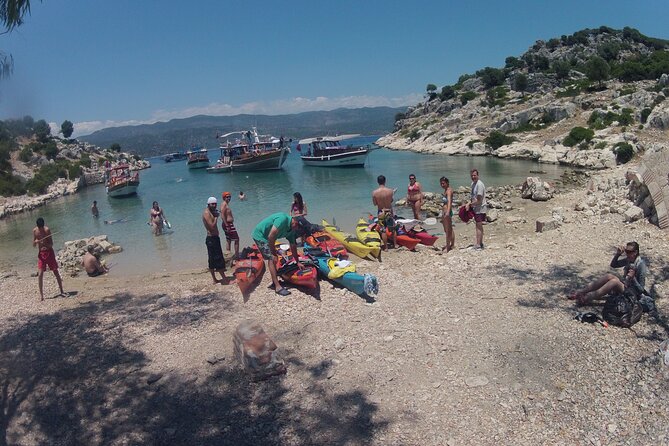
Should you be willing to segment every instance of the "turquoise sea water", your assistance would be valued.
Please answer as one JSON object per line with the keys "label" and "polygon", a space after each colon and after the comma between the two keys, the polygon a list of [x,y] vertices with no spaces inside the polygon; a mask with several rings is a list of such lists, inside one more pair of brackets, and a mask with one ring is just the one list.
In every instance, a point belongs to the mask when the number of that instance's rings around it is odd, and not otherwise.
{"label": "turquoise sea water", "polygon": [[[535,170],[547,171],[543,178],[557,178],[566,169],[558,166],[483,157],[424,155],[409,152],[380,149],[371,153],[365,168],[324,168],[303,166],[295,149],[281,171],[235,172],[224,174],[209,174],[202,170],[188,170],[185,162],[164,163],[161,159],[152,159],[152,168],[140,172],[141,180],[138,196],[120,199],[108,198],[102,184],[83,189],[76,195],[62,198],[31,212],[14,216],[0,222],[0,271],[35,265],[36,251],[31,244],[31,231],[37,217],[42,216],[54,234],[54,245],[60,249],[65,241],[103,234],[124,248],[122,253],[110,256],[109,262],[114,263],[113,275],[126,275],[206,267],[205,233],[200,217],[209,196],[215,196],[221,202],[222,191],[231,191],[233,198],[231,204],[242,247],[251,242],[250,234],[256,223],[271,213],[290,210],[293,191],[301,192],[308,206],[308,220],[319,224],[322,218],[336,221],[342,229],[354,233],[355,224],[360,217],[374,211],[370,196],[379,174],[386,175],[388,187],[397,188],[396,198],[405,197],[409,173],[414,173],[425,191],[440,192],[439,179],[443,174],[448,177],[453,187],[470,184],[469,173],[471,168],[479,169],[482,181],[488,186],[520,183]],[[159,202],[174,229],[161,236],[153,236],[147,223],[149,210],[154,199]],[[99,219],[93,218],[89,210],[93,200],[98,200]],[[352,143],[365,144],[375,141],[377,137],[360,137]],[[245,192],[248,200],[241,202],[236,198],[240,190]],[[103,220],[128,219],[124,222],[108,225]],[[399,209],[399,215],[410,215],[409,208]],[[210,151],[210,159],[217,159],[218,149]]]}

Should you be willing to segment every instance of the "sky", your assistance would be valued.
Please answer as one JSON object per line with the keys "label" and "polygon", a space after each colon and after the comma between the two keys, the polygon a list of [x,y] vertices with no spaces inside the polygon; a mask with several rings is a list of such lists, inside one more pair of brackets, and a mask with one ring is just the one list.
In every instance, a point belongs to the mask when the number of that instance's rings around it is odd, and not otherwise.
{"label": "sky", "polygon": [[439,86],[455,83],[460,75],[488,66],[502,67],[507,56],[521,56],[534,42],[604,25],[619,29],[630,26],[649,36],[669,39],[669,0],[634,2],[627,0],[482,0],[478,1],[310,0],[202,0],[190,2],[167,0],[32,0],[31,11],[20,28],[0,36],[0,51],[13,54],[15,71],[10,79],[0,81],[0,120],[30,115],[59,126],[66,119],[74,123],[76,137],[109,126],[149,123],[196,115],[281,114],[346,107],[414,105],[421,99],[429,82]]}

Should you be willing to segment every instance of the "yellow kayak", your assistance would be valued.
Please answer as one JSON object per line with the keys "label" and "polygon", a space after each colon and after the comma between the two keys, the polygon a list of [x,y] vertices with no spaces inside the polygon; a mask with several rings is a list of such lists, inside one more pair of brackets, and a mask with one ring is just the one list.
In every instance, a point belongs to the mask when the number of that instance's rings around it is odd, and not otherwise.
{"label": "yellow kayak", "polygon": [[[369,224],[366,220],[361,218],[358,222],[356,228],[356,235],[359,241],[371,247],[379,248],[379,253],[382,243],[382,241],[379,233],[375,230],[368,230]],[[377,257],[379,256],[372,251],[372,255]]]}
{"label": "yellow kayak", "polygon": [[322,220],[322,225],[328,233],[332,235],[332,237],[341,242],[347,250],[347,251],[356,255],[361,258],[365,258],[371,255],[377,258],[380,253],[380,247],[369,246],[361,242],[356,238],[349,234],[341,231],[336,227],[330,224],[326,220]]}

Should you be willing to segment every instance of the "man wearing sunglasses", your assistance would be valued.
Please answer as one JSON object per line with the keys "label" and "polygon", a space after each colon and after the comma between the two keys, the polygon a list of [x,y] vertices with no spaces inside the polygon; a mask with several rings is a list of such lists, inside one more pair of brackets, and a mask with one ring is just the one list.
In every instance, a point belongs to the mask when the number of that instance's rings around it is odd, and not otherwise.
{"label": "man wearing sunglasses", "polygon": [[[594,300],[599,300],[604,299],[607,294],[623,293],[627,289],[632,289],[637,297],[647,294],[645,290],[645,280],[648,273],[648,269],[645,263],[639,255],[639,246],[637,242],[629,242],[624,248],[618,247],[610,265],[613,269],[623,267],[623,278],[621,279],[610,273],[591,283],[586,287],[575,292],[569,296],[570,299],[576,300],[578,304],[583,305],[589,304]],[[620,257],[624,252],[624,257]]]}

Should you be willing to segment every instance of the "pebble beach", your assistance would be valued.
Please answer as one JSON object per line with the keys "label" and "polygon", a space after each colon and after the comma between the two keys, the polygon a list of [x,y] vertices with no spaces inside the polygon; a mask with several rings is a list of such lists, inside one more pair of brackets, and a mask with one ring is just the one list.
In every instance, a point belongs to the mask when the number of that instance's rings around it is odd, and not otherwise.
{"label": "pebble beach", "polygon": [[[576,308],[567,293],[606,272],[615,246],[636,239],[650,268],[650,278],[660,315],[666,314],[668,233],[644,220],[625,222],[621,212],[602,212],[598,202],[627,201],[625,186],[596,190],[579,187],[563,190],[548,201],[537,202],[520,198],[519,190],[509,196],[497,220],[485,225],[484,251],[466,250],[474,241],[474,225],[455,221],[456,248],[442,253],[443,235],[434,248],[419,246],[417,253],[401,248],[383,254],[382,263],[356,259],[359,271],[377,275],[381,291],[376,299],[364,299],[321,279],[319,291],[309,294],[293,288],[292,295],[281,299],[270,290],[268,273],[247,300],[236,285],[213,285],[206,269],[143,276],[63,277],[68,297],[54,297],[40,303],[32,270],[3,271],[0,277],[1,322],[0,339],[4,438],[7,444],[369,444],[380,445],[555,444],[584,445],[669,443],[669,372],[657,350],[669,334],[665,319],[646,315],[631,330],[574,321],[577,311],[601,311],[601,306]],[[286,375],[252,383],[233,354],[232,338],[236,325],[245,320],[257,321],[277,344],[288,369]],[[590,174],[597,184],[623,184],[629,165]],[[553,215],[558,208],[562,223],[552,230],[536,233],[536,219]],[[59,293],[52,273],[45,273],[45,297]],[[581,202],[595,203],[583,210]]]}

